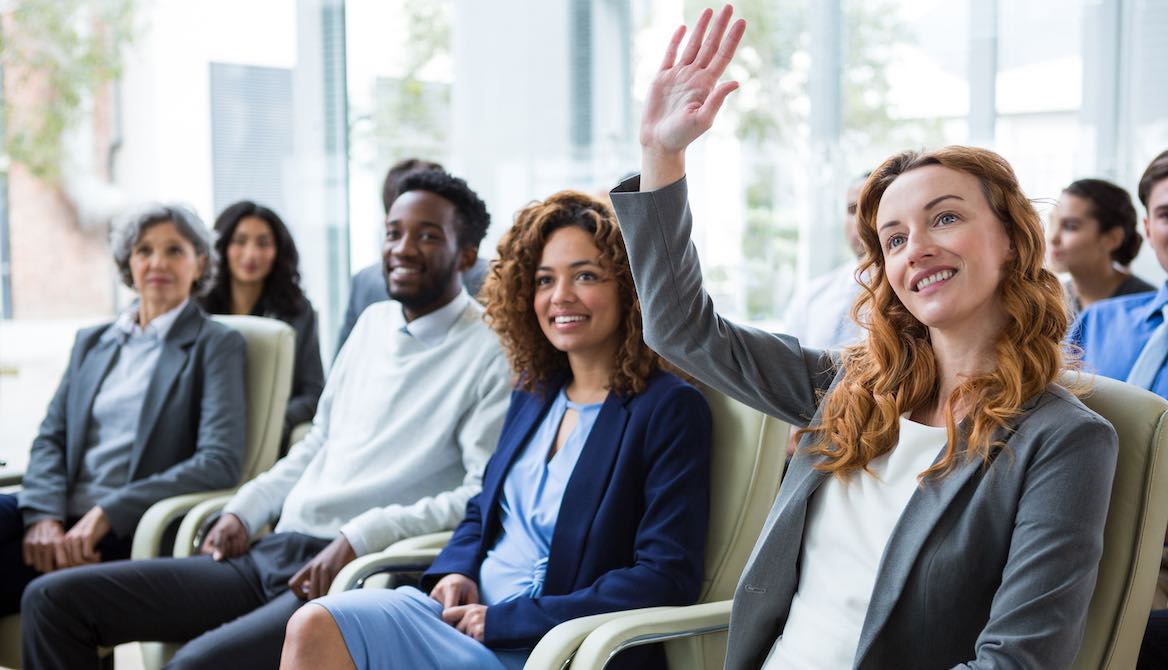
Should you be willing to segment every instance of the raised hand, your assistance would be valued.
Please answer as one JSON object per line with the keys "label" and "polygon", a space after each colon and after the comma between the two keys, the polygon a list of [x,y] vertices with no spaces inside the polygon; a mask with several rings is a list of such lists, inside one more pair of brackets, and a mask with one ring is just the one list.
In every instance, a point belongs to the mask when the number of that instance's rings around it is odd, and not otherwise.
{"label": "raised hand", "polygon": [[741,18],[730,25],[733,9],[727,4],[714,16],[712,10],[706,8],[699,17],[684,49],[678,58],[678,50],[686,31],[685,26],[679,27],[671,38],[660,69],[654,78],[648,93],[640,127],[640,140],[642,147],[642,167],[641,190],[648,191],[667,185],[684,176],[684,150],[695,140],[710,128],[727,95],[739,86],[735,81],[718,83],[735,52],[745,29],[745,23]]}

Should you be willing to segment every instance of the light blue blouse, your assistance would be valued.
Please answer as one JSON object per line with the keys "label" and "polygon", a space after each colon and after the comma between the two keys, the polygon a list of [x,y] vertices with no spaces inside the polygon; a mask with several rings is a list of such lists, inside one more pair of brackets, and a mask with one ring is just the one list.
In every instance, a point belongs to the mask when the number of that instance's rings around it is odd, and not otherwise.
{"label": "light blue blouse", "polygon": [[[488,553],[481,566],[479,583],[482,602],[489,606],[520,596],[538,597],[542,591],[551,541],[565,489],[603,403],[583,405],[571,402],[562,389],[528,443],[509,471],[504,482],[500,513],[502,531],[495,545]],[[553,445],[567,409],[575,410],[579,415],[577,423],[558,452],[548,462],[547,455]]]}

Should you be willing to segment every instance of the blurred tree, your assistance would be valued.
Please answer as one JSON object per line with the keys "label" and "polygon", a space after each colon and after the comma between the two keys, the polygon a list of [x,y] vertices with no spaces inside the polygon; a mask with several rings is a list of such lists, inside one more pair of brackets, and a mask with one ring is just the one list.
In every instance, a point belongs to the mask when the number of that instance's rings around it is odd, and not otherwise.
{"label": "blurred tree", "polygon": [[[122,53],[134,36],[134,0],[21,0],[5,13],[0,39],[0,63],[5,69],[7,93],[4,97],[7,122],[4,149],[9,158],[26,166],[31,173],[49,182],[59,180],[62,155],[62,136],[80,120],[86,105],[103,85],[117,78],[123,69]],[[13,105],[14,99],[35,101],[34,105]],[[23,88],[32,92],[28,97],[10,94]]]}

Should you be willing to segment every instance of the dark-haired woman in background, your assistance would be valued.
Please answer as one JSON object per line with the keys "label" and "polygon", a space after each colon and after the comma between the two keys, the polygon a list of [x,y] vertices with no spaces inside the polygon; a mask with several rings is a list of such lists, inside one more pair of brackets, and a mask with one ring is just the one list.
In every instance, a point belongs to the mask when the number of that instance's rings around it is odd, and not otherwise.
{"label": "dark-haired woman in background", "polygon": [[1082,179],[1072,183],[1063,191],[1049,233],[1051,267],[1054,271],[1070,273],[1071,279],[1064,284],[1072,317],[1095,302],[1112,297],[1155,290],[1154,286],[1123,269],[1136,257],[1143,239],[1136,229],[1137,215],[1129,194],[1119,186],[1100,179]]}
{"label": "dark-haired woman in background", "polygon": [[247,200],[231,204],[220,214],[214,226],[217,236],[216,251],[225,262],[221,264],[212,290],[202,301],[207,312],[214,314],[254,315],[279,319],[291,325],[296,331],[296,354],[292,388],[286,412],[281,447],[281,457],[287,452],[290,430],[297,425],[312,420],[324,385],[324,376],[320,353],[316,314],[299,284],[299,255],[290,233],[280,217],[270,209]]}

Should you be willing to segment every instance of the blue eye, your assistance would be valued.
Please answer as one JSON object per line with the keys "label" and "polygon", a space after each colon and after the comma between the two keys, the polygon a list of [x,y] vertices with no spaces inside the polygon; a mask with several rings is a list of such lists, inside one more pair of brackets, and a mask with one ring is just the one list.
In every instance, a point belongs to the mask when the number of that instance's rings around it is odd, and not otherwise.
{"label": "blue eye", "polygon": [[957,222],[959,217],[955,214],[951,213],[941,214],[937,219],[937,223],[941,225],[949,225],[953,223]]}
{"label": "blue eye", "polygon": [[904,236],[900,234],[897,234],[892,236],[886,241],[886,245],[891,249],[899,246],[905,242]]}

